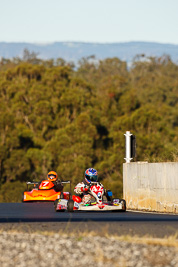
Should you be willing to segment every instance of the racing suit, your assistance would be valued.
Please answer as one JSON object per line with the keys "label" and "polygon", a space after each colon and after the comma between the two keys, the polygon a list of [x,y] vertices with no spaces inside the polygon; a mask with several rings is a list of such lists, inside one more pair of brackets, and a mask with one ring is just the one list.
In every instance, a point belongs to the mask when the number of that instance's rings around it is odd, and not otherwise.
{"label": "racing suit", "polygon": [[[78,183],[75,188],[74,191],[78,197],[79,196],[80,196],[83,203],[86,204],[90,204],[93,196],[89,193],[89,185],[84,182],[80,182],[82,183]],[[107,200],[108,201],[112,201],[112,192],[110,190],[106,190],[105,188],[104,193],[104,195]],[[98,184],[102,187],[104,186],[100,183]]]}
{"label": "racing suit", "polygon": [[81,197],[82,198],[82,202],[85,204],[89,204],[91,200],[92,196],[88,193],[89,188],[90,187],[83,182],[79,183],[78,183],[75,188],[74,191],[76,194],[76,195]]}
{"label": "racing suit", "polygon": [[54,189],[56,192],[60,192],[63,191],[63,184],[58,180],[52,182],[54,185]]}

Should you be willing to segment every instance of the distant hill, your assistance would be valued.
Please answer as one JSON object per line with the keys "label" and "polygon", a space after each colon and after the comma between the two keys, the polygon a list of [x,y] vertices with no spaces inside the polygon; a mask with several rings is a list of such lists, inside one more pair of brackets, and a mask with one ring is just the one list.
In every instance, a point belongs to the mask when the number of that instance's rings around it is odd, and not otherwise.
{"label": "distant hill", "polygon": [[22,57],[24,49],[28,49],[31,53],[32,52],[38,53],[38,57],[42,59],[51,59],[62,58],[67,61],[71,61],[76,62],[83,57],[87,57],[93,55],[98,59],[102,59],[114,57],[117,57],[124,61],[131,62],[134,57],[139,54],[145,54],[145,56],[155,56],[159,57],[165,54],[170,56],[172,60],[176,63],[178,63],[178,45],[147,42],[137,42],[115,43],[106,44],[96,43],[67,42],[57,42],[49,44],[42,44],[20,43],[12,43],[0,42],[0,57],[7,58]]}

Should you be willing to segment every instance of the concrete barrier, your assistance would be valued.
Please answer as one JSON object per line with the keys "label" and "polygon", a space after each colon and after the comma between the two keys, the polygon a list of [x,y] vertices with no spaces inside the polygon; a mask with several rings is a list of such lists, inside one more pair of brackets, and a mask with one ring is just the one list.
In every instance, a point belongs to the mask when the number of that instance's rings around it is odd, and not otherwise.
{"label": "concrete barrier", "polygon": [[151,163],[145,162],[134,162],[132,163],[123,163],[123,196],[126,201],[128,210],[129,209],[144,210],[148,211],[169,212],[178,213],[178,162]]}

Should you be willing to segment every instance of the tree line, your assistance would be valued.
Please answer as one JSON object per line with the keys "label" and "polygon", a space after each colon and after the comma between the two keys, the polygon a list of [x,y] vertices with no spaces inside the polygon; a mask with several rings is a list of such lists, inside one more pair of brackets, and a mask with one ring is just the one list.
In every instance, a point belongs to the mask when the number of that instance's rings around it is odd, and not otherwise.
{"label": "tree line", "polygon": [[84,58],[79,61],[77,66],[70,62],[66,62],[62,59],[52,60],[46,60],[38,59],[37,55],[25,50],[23,58],[6,59],[2,58],[0,62],[0,189],[0,202],[7,201],[21,201],[21,192],[25,189],[25,181],[38,181],[45,178],[49,170],[56,170],[61,180],[71,180],[73,186],[83,179],[85,169],[92,166],[98,170],[100,181],[117,196],[122,195],[122,165],[124,161],[125,149],[125,139],[124,134],[127,129],[137,136],[137,161],[178,161],[178,66],[167,56],[147,58],[143,55],[135,57],[130,68],[126,63],[117,58],[110,58],[96,62],[94,57]]}

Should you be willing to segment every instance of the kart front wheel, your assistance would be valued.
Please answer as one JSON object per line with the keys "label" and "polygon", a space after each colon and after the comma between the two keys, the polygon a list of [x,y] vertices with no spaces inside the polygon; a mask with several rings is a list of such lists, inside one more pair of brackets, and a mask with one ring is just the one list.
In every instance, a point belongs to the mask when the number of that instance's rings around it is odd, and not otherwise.
{"label": "kart front wheel", "polygon": [[71,199],[69,199],[67,204],[67,208],[68,212],[73,212],[74,205],[74,201]]}

